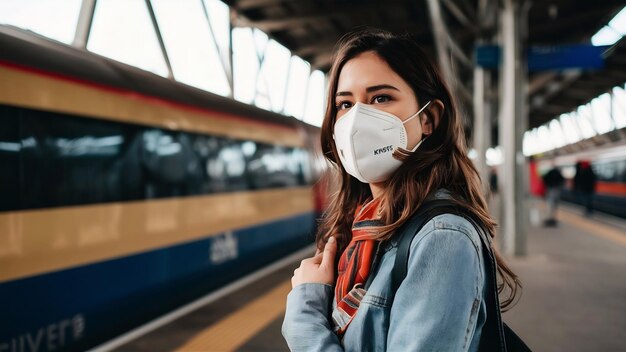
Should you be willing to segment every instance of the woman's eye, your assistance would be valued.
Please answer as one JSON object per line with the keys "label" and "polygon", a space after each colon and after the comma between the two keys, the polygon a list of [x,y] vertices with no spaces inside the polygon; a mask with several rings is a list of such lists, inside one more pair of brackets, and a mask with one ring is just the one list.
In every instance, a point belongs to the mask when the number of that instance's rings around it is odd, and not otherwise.
{"label": "woman's eye", "polygon": [[384,95],[380,95],[373,98],[373,102],[380,103],[385,103],[391,100],[389,96]]}
{"label": "woman's eye", "polygon": [[350,108],[353,105],[349,102],[341,102],[336,105],[337,110],[341,110]]}

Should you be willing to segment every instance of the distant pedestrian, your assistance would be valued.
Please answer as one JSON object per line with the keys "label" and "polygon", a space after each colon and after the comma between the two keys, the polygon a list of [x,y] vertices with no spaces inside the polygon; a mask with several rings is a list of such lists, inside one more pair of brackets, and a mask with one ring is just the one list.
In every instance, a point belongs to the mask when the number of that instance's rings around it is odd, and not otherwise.
{"label": "distant pedestrian", "polygon": [[497,172],[495,168],[491,168],[489,177],[489,181],[490,195],[494,195],[498,194],[498,176]]}
{"label": "distant pedestrian", "polygon": [[556,212],[558,207],[558,203],[560,199],[561,191],[564,184],[565,180],[560,171],[556,166],[552,166],[554,167],[543,176],[543,181],[547,189],[546,197],[548,208],[548,218],[544,222],[544,226],[557,226]]}
{"label": "distant pedestrian", "polygon": [[585,216],[590,216],[593,212],[593,201],[597,179],[589,161],[580,161],[577,165],[577,171],[574,180],[574,189],[585,207]]}

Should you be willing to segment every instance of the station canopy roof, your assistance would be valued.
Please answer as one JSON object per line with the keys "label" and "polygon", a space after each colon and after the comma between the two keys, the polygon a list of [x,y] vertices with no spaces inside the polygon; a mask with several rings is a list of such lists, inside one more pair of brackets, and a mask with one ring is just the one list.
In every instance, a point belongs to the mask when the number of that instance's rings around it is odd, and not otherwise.
{"label": "station canopy roof", "polygon": [[[363,26],[382,28],[397,33],[411,33],[434,58],[436,51],[432,25],[438,21],[443,24],[451,41],[449,45],[453,71],[459,82],[459,97],[471,112],[474,59],[474,48],[478,38],[486,38],[488,42],[495,43],[499,13],[497,8],[502,1],[490,0],[439,0],[441,19],[431,18],[427,0],[334,0],[224,0],[235,12],[234,25],[257,27],[298,55],[311,63],[312,68],[327,71],[330,67],[333,48],[338,39],[348,31]],[[595,97],[626,81],[626,45],[620,39],[606,54],[605,69],[593,71],[572,70],[535,72],[530,74],[528,85],[529,95],[529,128],[536,127],[591,100]],[[570,44],[589,44],[591,37],[610,21],[626,4],[620,0],[575,1],[570,0],[520,2],[521,8],[526,8],[528,12],[526,47],[539,45],[548,46]]]}

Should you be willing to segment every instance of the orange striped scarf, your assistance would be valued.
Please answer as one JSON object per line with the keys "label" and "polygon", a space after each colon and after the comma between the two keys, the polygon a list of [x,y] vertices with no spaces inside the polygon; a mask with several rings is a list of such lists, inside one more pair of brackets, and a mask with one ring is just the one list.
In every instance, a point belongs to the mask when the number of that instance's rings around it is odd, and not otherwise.
{"label": "orange striped scarf", "polygon": [[380,198],[373,200],[362,206],[357,207],[352,228],[352,238],[346,249],[341,256],[338,265],[338,276],[335,289],[337,305],[332,314],[335,334],[342,337],[355,314],[366,291],[364,287],[370,273],[379,242],[373,239],[377,229],[382,225],[379,214]]}

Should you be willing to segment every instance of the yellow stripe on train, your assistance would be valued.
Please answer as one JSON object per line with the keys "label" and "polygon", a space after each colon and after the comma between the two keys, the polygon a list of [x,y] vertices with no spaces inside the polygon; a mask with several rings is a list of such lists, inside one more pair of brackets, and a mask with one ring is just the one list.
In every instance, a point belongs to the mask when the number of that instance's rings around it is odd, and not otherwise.
{"label": "yellow stripe on train", "polygon": [[63,113],[77,114],[82,116],[159,127],[171,130],[180,130],[192,132],[214,134],[239,139],[250,140],[296,147],[304,147],[303,138],[294,129],[271,125],[242,118],[219,117],[219,112],[204,111],[199,108],[185,108],[159,99],[142,96],[134,93],[127,94],[45,75],[0,65],[0,103]]}
{"label": "yellow stripe on train", "polygon": [[139,201],[0,213],[0,282],[64,269],[169,246],[218,234],[229,230],[247,227],[313,211],[313,189],[308,187],[229,193],[211,195]]}

